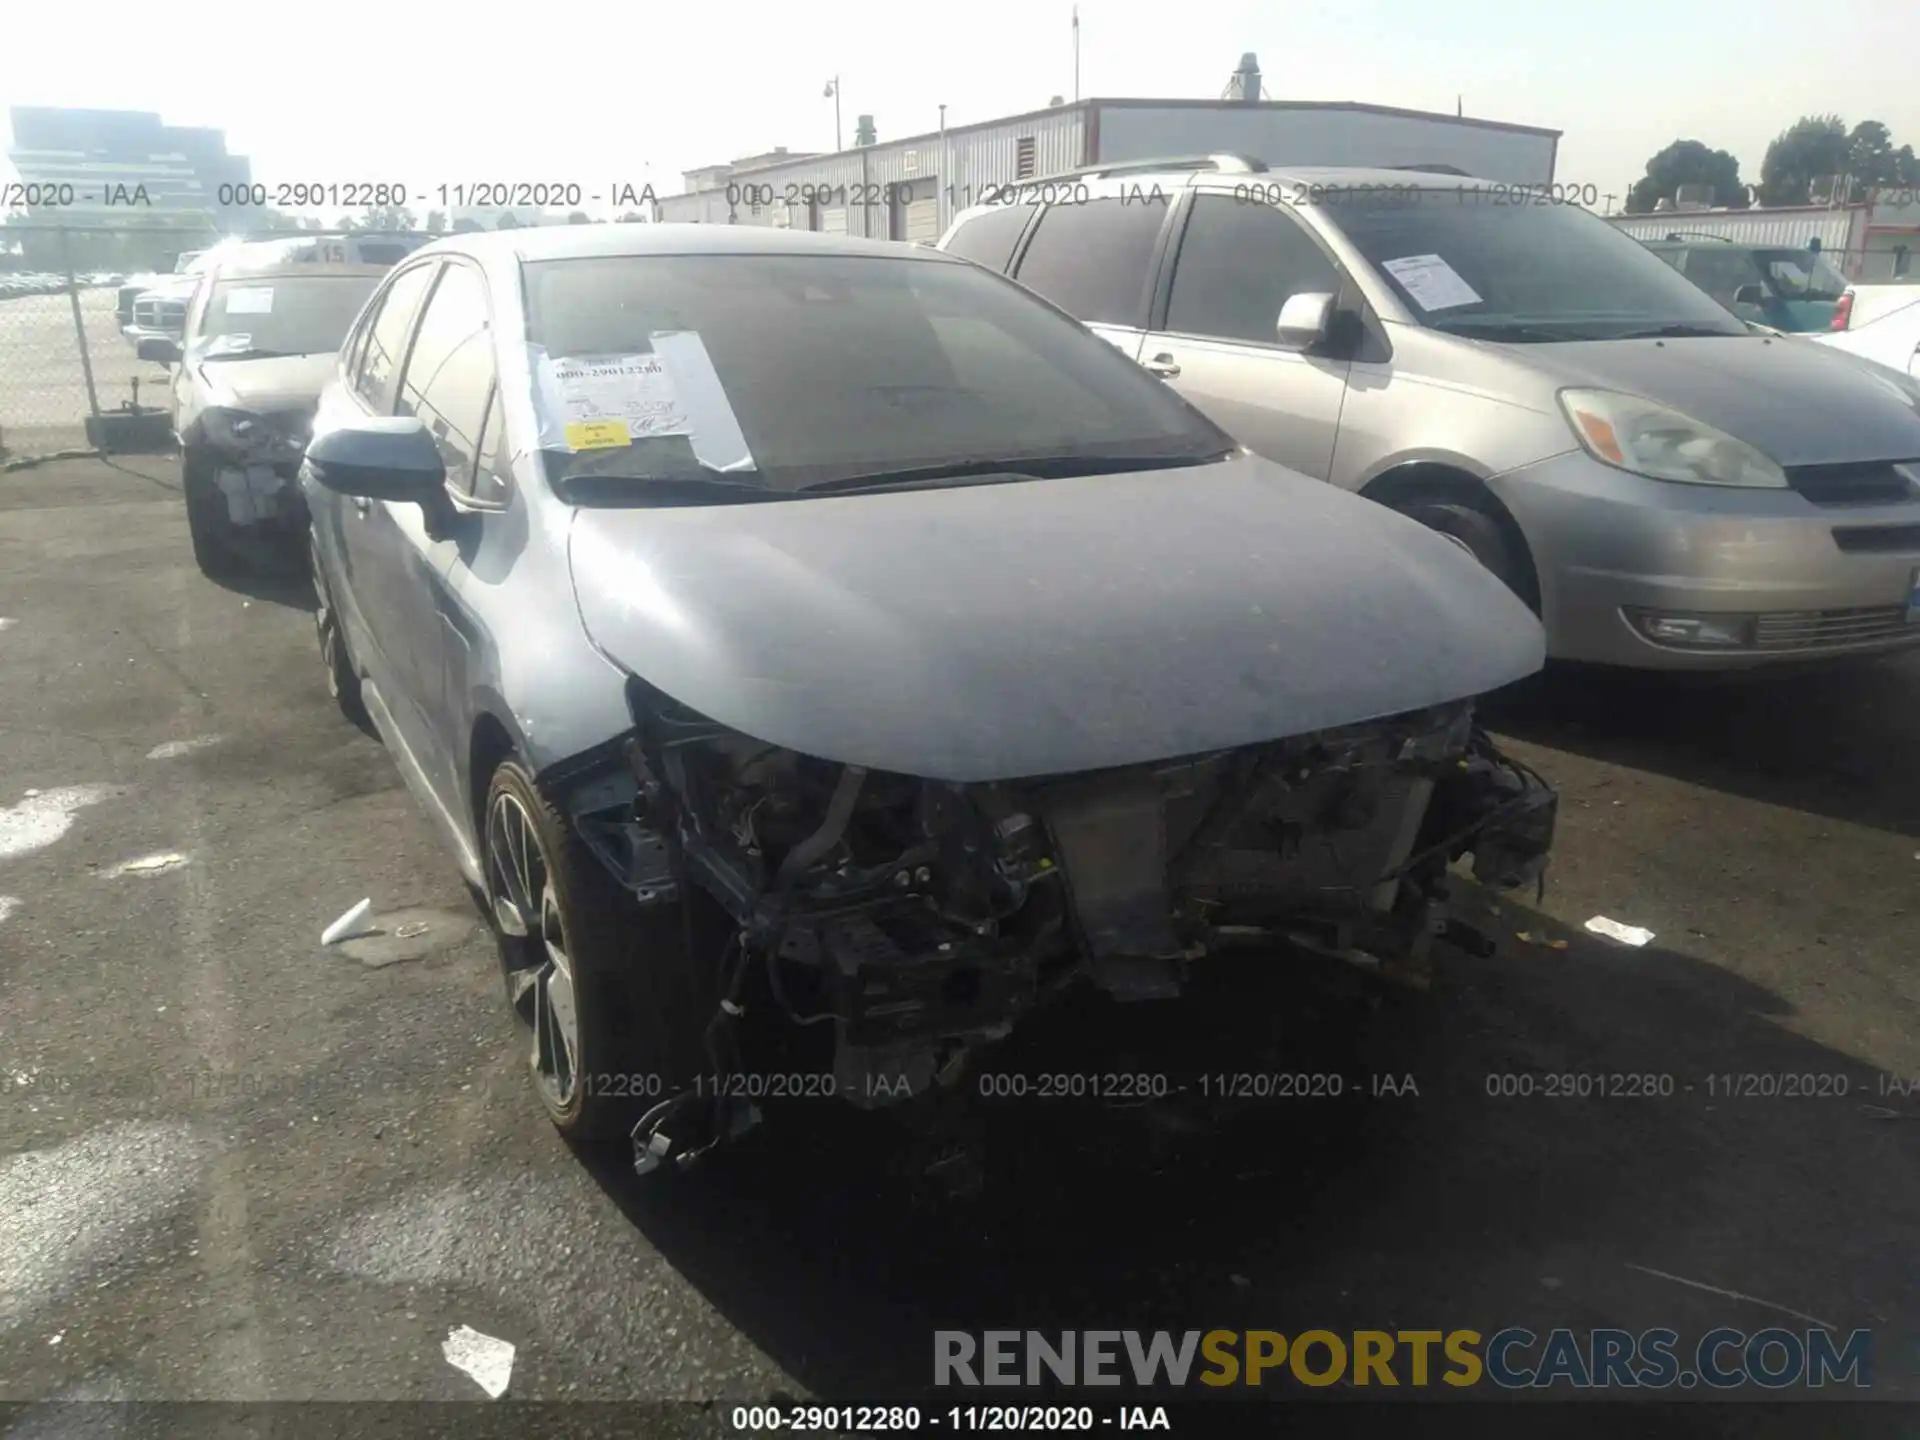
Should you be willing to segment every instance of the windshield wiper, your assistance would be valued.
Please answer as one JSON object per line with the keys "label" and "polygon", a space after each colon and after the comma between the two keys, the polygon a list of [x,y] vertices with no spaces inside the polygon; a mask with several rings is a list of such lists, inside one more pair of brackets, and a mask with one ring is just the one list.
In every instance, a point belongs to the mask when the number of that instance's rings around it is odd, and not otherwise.
{"label": "windshield wiper", "polygon": [[251,360],[265,358],[288,358],[285,353],[270,349],[250,347],[239,348],[215,349],[201,352],[198,358],[204,362],[220,360]]}
{"label": "windshield wiper", "polygon": [[1445,325],[1437,325],[1433,328],[1465,338],[1485,339],[1497,342],[1536,343],[1551,343],[1568,342],[1591,338],[1528,324],[1500,322],[1475,323],[1472,317],[1465,317]]}
{"label": "windshield wiper", "polygon": [[1187,456],[1145,455],[1120,456],[1070,455],[967,460],[862,473],[822,481],[801,487],[801,493],[814,495],[872,493],[944,486],[958,480],[984,484],[1073,477],[1163,468],[1185,468],[1219,459],[1219,455]]}
{"label": "windshield wiper", "polygon": [[760,483],[715,476],[688,475],[658,476],[604,473],[566,475],[559,482],[571,501],[615,501],[623,506],[673,503],[724,504],[787,500],[795,496]]}
{"label": "windshield wiper", "polygon": [[1686,323],[1678,323],[1625,332],[1608,337],[1617,340],[1644,338],[1706,338],[1738,336],[1741,332]]}

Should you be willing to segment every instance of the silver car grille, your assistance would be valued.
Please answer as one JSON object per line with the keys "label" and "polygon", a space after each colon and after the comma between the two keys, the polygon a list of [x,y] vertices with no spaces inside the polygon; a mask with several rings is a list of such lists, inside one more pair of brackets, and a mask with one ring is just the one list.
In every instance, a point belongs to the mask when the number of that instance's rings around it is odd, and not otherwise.
{"label": "silver car grille", "polygon": [[1907,475],[1916,463],[1911,462],[1876,462],[1788,467],[1785,473],[1792,488],[1809,501],[1821,505],[1851,505],[1901,502],[1915,497],[1915,490]]}
{"label": "silver car grille", "polygon": [[1764,613],[1757,618],[1756,648],[1771,651],[1834,649],[1919,633],[1907,620],[1906,607],[1896,605],[1819,611]]}

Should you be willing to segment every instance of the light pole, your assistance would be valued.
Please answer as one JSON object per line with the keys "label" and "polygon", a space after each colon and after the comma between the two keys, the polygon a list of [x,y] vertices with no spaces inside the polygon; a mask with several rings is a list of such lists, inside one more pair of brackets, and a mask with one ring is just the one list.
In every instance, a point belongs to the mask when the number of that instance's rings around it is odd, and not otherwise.
{"label": "light pole", "polygon": [[833,98],[835,105],[836,152],[843,149],[841,135],[840,79],[837,75],[827,83],[822,98]]}
{"label": "light pole", "polygon": [[946,135],[945,117],[947,105],[941,103],[938,107],[939,113],[939,171],[936,208],[943,235],[948,221],[951,187],[949,181],[950,174]]}

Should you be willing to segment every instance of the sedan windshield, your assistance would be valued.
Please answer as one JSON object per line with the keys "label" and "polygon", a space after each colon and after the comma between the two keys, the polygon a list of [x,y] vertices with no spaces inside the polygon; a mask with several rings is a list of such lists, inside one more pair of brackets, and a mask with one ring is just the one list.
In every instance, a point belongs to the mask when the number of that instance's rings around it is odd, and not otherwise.
{"label": "sedan windshield", "polygon": [[1520,343],[1618,339],[1642,335],[1748,335],[1740,321],[1634,239],[1584,210],[1568,205],[1491,203],[1481,191],[1430,189],[1412,204],[1402,196],[1345,200],[1323,212],[1360,250],[1418,320],[1431,328],[1467,336]]}
{"label": "sedan windshield", "polygon": [[[765,491],[974,483],[1204,461],[1232,450],[1229,437],[1112,347],[999,277],[964,263],[901,256],[758,254],[602,257],[535,262],[525,267],[529,339],[555,358],[658,354],[673,375],[690,336],[704,349],[721,394],[699,385],[706,415],[744,440],[750,463],[729,470]],[[610,447],[548,453],[555,478],[592,475],[681,480],[703,474],[699,434],[659,433]],[[689,430],[708,423],[694,412]]]}
{"label": "sedan windshield", "polygon": [[354,318],[382,277],[378,274],[227,278],[216,282],[205,304],[192,347],[208,360],[237,356],[316,354],[337,350]]}

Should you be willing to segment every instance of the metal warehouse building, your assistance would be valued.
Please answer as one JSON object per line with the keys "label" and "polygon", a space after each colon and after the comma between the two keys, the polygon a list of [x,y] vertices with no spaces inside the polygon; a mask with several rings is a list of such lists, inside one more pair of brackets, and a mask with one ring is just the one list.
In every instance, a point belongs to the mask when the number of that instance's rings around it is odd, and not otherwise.
{"label": "metal warehouse building", "polygon": [[[996,120],[825,154],[786,156],[783,151],[685,173],[688,193],[660,199],[656,216],[663,221],[770,225],[911,241],[935,241],[952,215],[1003,184],[1105,163],[1220,152],[1258,157],[1271,165],[1448,166],[1495,182],[1544,184],[1553,180],[1559,130],[1359,103],[1235,100],[1087,99]],[[1258,73],[1249,55],[1236,75],[1240,93],[1260,94]],[[871,117],[861,116],[857,137],[871,140]]]}

